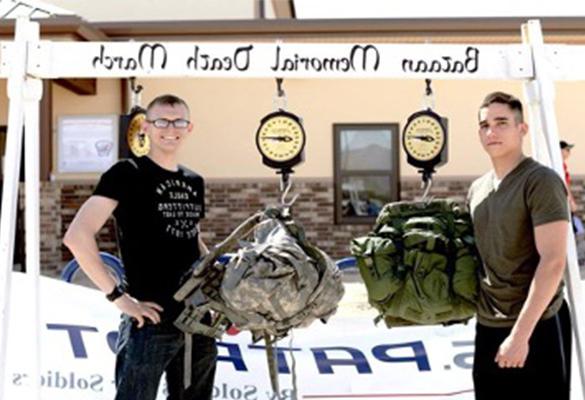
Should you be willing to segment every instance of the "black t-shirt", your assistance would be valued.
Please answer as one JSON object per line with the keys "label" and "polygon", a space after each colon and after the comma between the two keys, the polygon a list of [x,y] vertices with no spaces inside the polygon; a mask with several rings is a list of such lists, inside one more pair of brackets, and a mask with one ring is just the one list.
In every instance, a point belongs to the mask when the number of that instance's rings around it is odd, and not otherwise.
{"label": "black t-shirt", "polygon": [[164,320],[174,319],[182,309],[182,305],[174,301],[173,296],[180,285],[181,279],[200,255],[198,243],[198,221],[204,217],[204,182],[202,177],[181,166],[177,172],[164,169],[147,157],[142,157],[136,160],[121,160],[103,174],[93,194],[103,196],[119,201],[114,213],[118,226],[120,245],[125,272],[128,293],[137,299],[143,301],[152,301],[161,305],[165,310],[162,316]]}

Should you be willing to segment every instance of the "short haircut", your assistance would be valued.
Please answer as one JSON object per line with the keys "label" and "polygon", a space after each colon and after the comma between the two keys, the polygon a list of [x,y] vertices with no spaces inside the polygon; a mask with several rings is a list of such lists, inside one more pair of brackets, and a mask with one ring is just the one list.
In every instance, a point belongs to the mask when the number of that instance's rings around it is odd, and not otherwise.
{"label": "short haircut", "polygon": [[190,111],[189,107],[185,101],[177,96],[169,94],[165,94],[156,97],[149,103],[146,110],[148,114],[153,107],[160,105],[167,105],[173,107],[180,105],[184,106],[187,111],[189,117]]}
{"label": "short haircut", "polygon": [[503,92],[496,91],[489,94],[485,97],[480,107],[480,110],[487,107],[492,104],[497,103],[506,105],[512,110],[515,115],[515,121],[518,123],[524,123],[523,108],[522,104],[519,99],[514,96],[507,93]]}

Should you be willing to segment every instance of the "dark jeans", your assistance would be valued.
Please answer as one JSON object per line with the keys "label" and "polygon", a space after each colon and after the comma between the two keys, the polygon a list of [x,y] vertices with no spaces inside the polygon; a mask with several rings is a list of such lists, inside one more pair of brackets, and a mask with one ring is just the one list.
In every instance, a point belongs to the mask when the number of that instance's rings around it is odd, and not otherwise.
{"label": "dark jeans", "polygon": [[118,340],[116,348],[117,355],[116,364],[116,395],[115,400],[155,400],[162,374],[166,371],[166,376],[168,391],[168,400],[203,400],[212,398],[213,384],[216,366],[217,350],[215,339],[194,334],[193,340],[191,386],[184,390],[184,334],[169,322],[165,322],[158,324],[146,324],[140,329],[125,315],[120,326]]}
{"label": "dark jeans", "polygon": [[494,360],[500,345],[510,332],[512,328],[494,328],[484,326],[478,323],[476,327],[475,352],[473,371],[473,376],[476,400],[518,400],[522,399],[569,400],[570,396],[571,356],[571,349],[572,337],[570,316],[568,306],[564,303],[558,313],[554,316],[545,320],[539,321],[529,341],[529,352],[524,368],[500,368]]}

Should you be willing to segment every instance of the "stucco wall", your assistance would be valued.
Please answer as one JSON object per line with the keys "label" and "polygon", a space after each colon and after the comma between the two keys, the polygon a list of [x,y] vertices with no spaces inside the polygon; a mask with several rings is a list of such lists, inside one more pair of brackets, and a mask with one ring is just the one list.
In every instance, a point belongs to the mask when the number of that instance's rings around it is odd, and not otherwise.
{"label": "stucco wall", "polygon": [[[260,118],[273,110],[274,81],[270,79],[238,79],[156,80],[143,80],[145,101],[160,93],[173,92],[183,96],[192,107],[192,118],[195,123],[194,136],[187,141],[182,157],[183,162],[210,178],[246,177],[272,177],[272,172],[261,164],[254,142],[254,137]],[[359,123],[398,122],[402,128],[409,114],[421,109],[424,82],[416,80],[314,80],[293,79],[283,82],[288,99],[288,109],[303,117],[308,137],[305,163],[297,168],[297,177],[331,177],[333,173],[333,143],[332,124],[337,123]],[[479,175],[490,167],[489,160],[482,150],[477,137],[477,108],[486,94],[494,90],[504,90],[523,98],[522,82],[486,81],[433,81],[436,103],[436,111],[449,118],[449,162],[438,171],[441,176]],[[558,83],[557,104],[557,115],[560,137],[577,144],[570,165],[574,174],[585,174],[585,163],[576,162],[578,158],[585,159],[585,135],[579,132],[585,130],[585,124],[579,115],[580,96],[585,88],[585,82]],[[408,177],[416,175],[416,171],[406,164],[404,155],[401,150],[401,176]],[[526,152],[530,153],[530,139],[526,139]]]}
{"label": "stucco wall", "polygon": [[[139,82],[144,85],[143,100],[144,105],[157,94],[175,93],[185,98],[191,106],[195,130],[181,154],[181,161],[209,178],[249,178],[274,176],[272,171],[262,165],[254,141],[255,132],[262,117],[273,110],[275,83],[270,79],[150,79]],[[409,114],[421,108],[424,81],[415,80],[290,80],[283,82],[288,99],[288,109],[302,117],[308,136],[305,162],[296,169],[297,177],[328,178],[333,177],[333,138],[332,127],[334,123],[349,123],[398,122],[402,128]],[[477,107],[484,95],[493,90],[506,90],[523,98],[522,84],[518,82],[486,81],[451,81],[433,81],[436,103],[436,111],[449,118],[449,163],[439,169],[439,176],[476,176],[489,168],[489,160],[482,150],[477,139]],[[556,109],[560,137],[572,143],[576,143],[569,165],[573,174],[585,175],[585,123],[581,117],[585,82],[561,82],[557,84]],[[59,116],[77,114],[117,114],[121,112],[121,88],[119,79],[99,79],[97,96],[80,96],[53,84],[53,133],[55,135]],[[0,124],[7,124],[7,99],[5,79],[0,86]],[[401,149],[401,177],[413,177],[417,172],[406,164],[404,155]],[[98,175],[90,174],[55,178],[95,180]],[[525,149],[530,154],[530,141],[527,137]],[[54,147],[53,166],[57,162]]]}

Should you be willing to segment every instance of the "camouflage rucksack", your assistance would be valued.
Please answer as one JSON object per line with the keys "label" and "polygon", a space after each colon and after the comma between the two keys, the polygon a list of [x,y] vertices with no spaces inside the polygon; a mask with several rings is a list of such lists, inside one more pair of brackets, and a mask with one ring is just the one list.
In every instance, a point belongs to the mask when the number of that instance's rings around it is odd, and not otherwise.
{"label": "camouflage rucksack", "polygon": [[448,200],[432,200],[427,202],[399,202],[387,204],[380,213],[372,232],[368,236],[354,239],[351,244],[351,252],[356,257],[359,270],[367,288],[369,301],[380,313],[376,321],[383,318],[387,326],[445,324],[466,321],[475,314],[478,285],[477,271],[480,266],[480,261],[474,244],[473,231],[469,214],[463,212],[457,204]]}
{"label": "camouflage rucksack", "polygon": [[[307,326],[317,318],[324,322],[335,312],[344,292],[340,271],[328,255],[308,242],[301,226],[294,222],[286,208],[269,208],[263,212],[255,214],[238,227],[226,240],[214,248],[195,268],[192,276],[175,295],[175,300],[182,301],[186,299],[187,307],[175,322],[176,326],[188,333],[197,333],[219,338],[232,323],[239,329],[251,330],[254,342],[264,337],[269,352],[274,341],[285,336],[293,328]],[[218,261],[219,256],[232,250],[239,243],[241,247],[226,265]],[[273,355],[269,354],[271,378],[276,391],[276,368]],[[205,314],[210,310],[214,311],[215,317],[211,326],[201,322]],[[249,234],[253,234],[253,241],[246,244],[240,241]]]}

